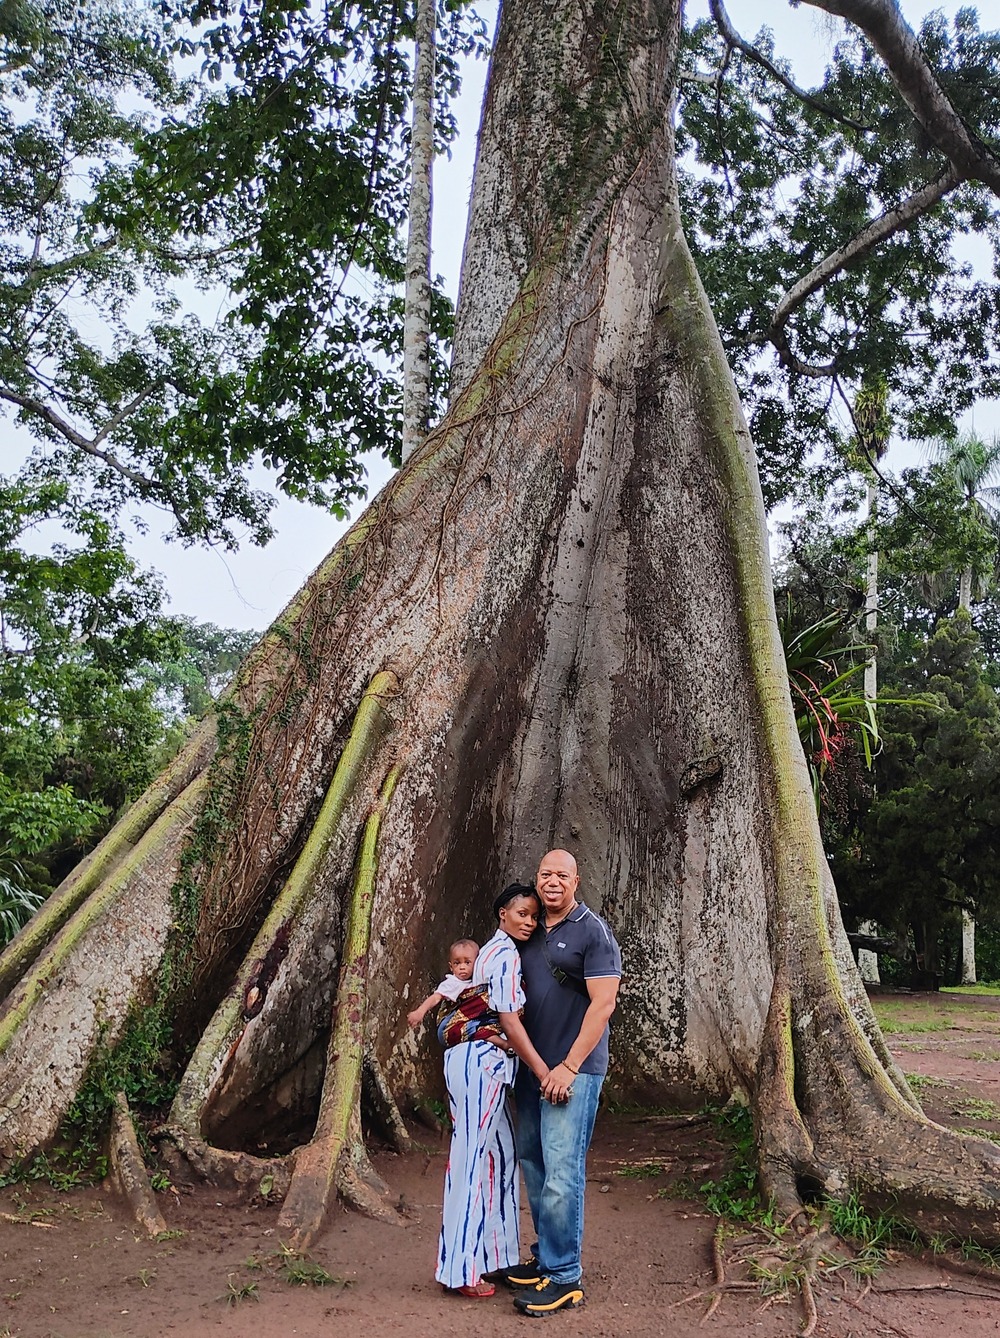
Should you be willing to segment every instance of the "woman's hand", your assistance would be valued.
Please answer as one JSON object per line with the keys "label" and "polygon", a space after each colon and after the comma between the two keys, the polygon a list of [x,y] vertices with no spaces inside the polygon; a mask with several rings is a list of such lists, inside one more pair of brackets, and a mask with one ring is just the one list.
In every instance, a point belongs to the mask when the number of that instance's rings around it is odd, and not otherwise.
{"label": "woman's hand", "polygon": [[547,1077],[549,1072],[548,1067],[529,1039],[518,1013],[500,1013],[499,1018],[501,1026],[513,1051],[540,1081]]}

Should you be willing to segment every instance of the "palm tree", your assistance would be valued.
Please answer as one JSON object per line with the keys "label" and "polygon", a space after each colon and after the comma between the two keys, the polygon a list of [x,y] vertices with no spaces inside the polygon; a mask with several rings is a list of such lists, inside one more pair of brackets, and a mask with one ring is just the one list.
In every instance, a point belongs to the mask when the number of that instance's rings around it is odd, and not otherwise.
{"label": "palm tree", "polygon": [[1000,436],[996,436],[988,443],[973,433],[965,433],[950,439],[944,439],[932,444],[932,450],[945,465],[963,494],[965,516],[987,541],[993,558],[991,571],[975,572],[971,562],[963,568],[959,580],[959,608],[970,612],[972,600],[974,576],[978,575],[980,591],[1000,574],[998,563],[1000,556]]}

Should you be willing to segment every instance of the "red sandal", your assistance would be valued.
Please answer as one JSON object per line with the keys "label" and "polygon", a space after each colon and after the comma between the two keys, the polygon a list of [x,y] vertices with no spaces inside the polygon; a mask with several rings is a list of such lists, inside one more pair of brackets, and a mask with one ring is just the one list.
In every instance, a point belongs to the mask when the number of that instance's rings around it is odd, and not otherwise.
{"label": "red sandal", "polygon": [[481,1281],[476,1284],[463,1286],[455,1289],[458,1295],[471,1299],[487,1299],[495,1295],[495,1287],[491,1282]]}

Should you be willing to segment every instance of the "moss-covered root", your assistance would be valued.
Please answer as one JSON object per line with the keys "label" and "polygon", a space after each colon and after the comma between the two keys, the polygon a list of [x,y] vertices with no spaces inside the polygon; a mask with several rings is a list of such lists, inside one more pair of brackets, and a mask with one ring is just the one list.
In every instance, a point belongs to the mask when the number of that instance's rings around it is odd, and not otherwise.
{"label": "moss-covered root", "polygon": [[149,1236],[154,1238],[166,1231],[166,1224],[158,1208],[138,1143],[126,1096],[120,1091],[115,1099],[109,1136],[109,1179],[113,1187],[126,1201],[139,1227]]}
{"label": "moss-covered root", "polygon": [[93,851],[80,862],[0,955],[0,1002],[6,997],[57,933],[87,899],[117,869],[164,811],[207,765],[214,751],[215,737],[215,718],[207,718],[198,727],[179,754],[133,804]]}
{"label": "moss-covered root", "polygon": [[350,1145],[352,1128],[357,1130],[365,1028],[369,946],[377,866],[377,846],[382,817],[398,778],[398,768],[391,769],[384,783],[378,803],[366,822],[357,865],[328,1052],[327,1070],[315,1132],[311,1142],[299,1152],[292,1180],[279,1221],[279,1229],[295,1250],[308,1250],[323,1227],[345,1148]]}
{"label": "moss-covered root", "polygon": [[780,966],[775,976],[759,1061],[753,1111],[759,1170],[759,1187],[763,1197],[774,1202],[780,1214],[788,1219],[798,1217],[802,1209],[803,1191],[809,1186],[828,1183],[828,1170],[818,1164],[812,1139],[802,1119],[795,1098],[795,1060],[792,1027],[792,1004],[785,971]]}
{"label": "moss-covered root", "polygon": [[390,671],[376,674],[364,693],[317,819],[288,879],[271,908],[248,953],[234,983],[205,1030],[185,1071],[171,1110],[170,1124],[195,1139],[201,1138],[204,1111],[223,1078],[251,1019],[256,1019],[264,1010],[268,983],[260,978],[260,963],[274,959],[277,944],[287,946],[307,900],[314,889],[320,866],[339,831],[345,814],[369,765],[393,723],[383,704],[398,693],[398,681]]}

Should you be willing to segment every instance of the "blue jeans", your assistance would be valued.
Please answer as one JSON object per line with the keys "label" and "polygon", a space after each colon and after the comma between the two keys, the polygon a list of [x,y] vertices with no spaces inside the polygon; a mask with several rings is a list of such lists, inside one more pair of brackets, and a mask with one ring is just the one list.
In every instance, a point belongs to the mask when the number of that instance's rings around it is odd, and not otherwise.
{"label": "blue jeans", "polygon": [[535,1251],[541,1274],[560,1284],[575,1282],[581,1277],[586,1158],[594,1126],[603,1079],[602,1075],[578,1074],[573,1080],[573,1093],[567,1103],[555,1105],[541,1099],[537,1081],[522,1072],[517,1082],[517,1154],[537,1236]]}

